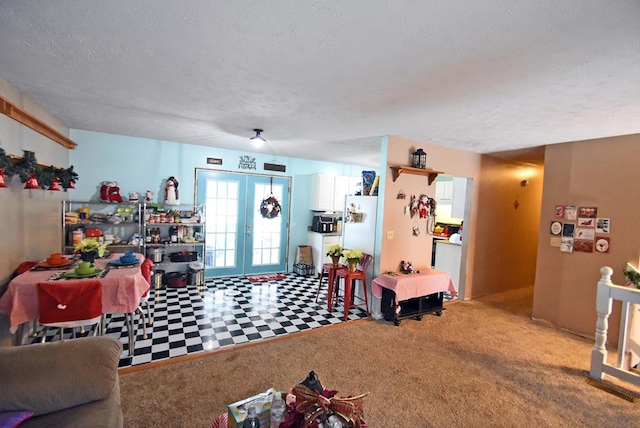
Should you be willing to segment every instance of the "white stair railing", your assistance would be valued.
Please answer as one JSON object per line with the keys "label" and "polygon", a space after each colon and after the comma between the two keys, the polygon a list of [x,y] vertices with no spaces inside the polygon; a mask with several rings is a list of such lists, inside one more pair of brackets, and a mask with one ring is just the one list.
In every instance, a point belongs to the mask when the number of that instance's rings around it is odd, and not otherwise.
{"label": "white stair railing", "polygon": [[[638,354],[630,350],[637,351],[640,341],[630,335],[632,322],[634,321],[632,311],[635,304],[640,304],[640,290],[633,288],[613,284],[611,280],[613,269],[605,265],[600,271],[601,277],[597,285],[596,311],[598,315],[595,336],[595,344],[592,351],[590,377],[597,379],[603,379],[606,374],[636,385],[640,387],[640,376],[638,371],[632,369],[632,365],[638,362],[634,358]],[[616,365],[607,364],[607,351],[605,346],[608,332],[608,319],[611,313],[613,300],[619,300],[622,304],[620,334],[618,345],[618,357]],[[635,322],[640,322],[638,313]]]}

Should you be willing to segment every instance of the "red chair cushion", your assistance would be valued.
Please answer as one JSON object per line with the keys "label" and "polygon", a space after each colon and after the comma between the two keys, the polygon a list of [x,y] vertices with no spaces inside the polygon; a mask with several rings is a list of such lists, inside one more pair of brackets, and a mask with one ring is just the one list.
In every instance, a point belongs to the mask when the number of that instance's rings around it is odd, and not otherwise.
{"label": "red chair cushion", "polygon": [[151,273],[153,269],[154,264],[152,260],[149,258],[147,258],[142,262],[141,267],[142,274],[149,284],[151,285]]}
{"label": "red chair cushion", "polygon": [[102,284],[96,280],[80,280],[76,281],[44,282],[38,284],[38,299],[40,324],[46,324],[90,319],[102,315]]}
{"label": "red chair cushion", "polygon": [[12,279],[19,275],[27,271],[39,263],[36,261],[27,261],[22,263],[17,267],[12,275]]}

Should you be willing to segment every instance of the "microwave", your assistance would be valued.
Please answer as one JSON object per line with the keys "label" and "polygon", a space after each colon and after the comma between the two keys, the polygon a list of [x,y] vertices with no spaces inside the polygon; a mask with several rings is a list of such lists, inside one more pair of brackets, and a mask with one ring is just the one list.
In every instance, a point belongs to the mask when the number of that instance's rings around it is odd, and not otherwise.
{"label": "microwave", "polygon": [[312,231],[322,233],[330,233],[334,232],[335,217],[316,215],[313,218],[312,227]]}

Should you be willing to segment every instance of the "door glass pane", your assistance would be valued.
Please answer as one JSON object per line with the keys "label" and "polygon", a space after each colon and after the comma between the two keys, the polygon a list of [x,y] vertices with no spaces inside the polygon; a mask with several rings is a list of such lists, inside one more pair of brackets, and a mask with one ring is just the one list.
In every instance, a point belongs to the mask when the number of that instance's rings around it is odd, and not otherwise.
{"label": "door glass pane", "polygon": [[264,218],[259,211],[262,201],[267,198],[272,194],[281,204],[283,199],[283,189],[282,185],[266,183],[256,183],[255,188],[253,206],[250,211],[253,213],[253,249],[252,254],[253,258],[252,263],[253,266],[260,266],[276,264],[280,263],[280,244],[282,229],[283,218],[281,214],[274,218]]}
{"label": "door glass pane", "polygon": [[215,255],[207,261],[207,268],[214,268],[235,267],[237,240],[236,227],[238,223],[238,209],[239,187],[236,181],[217,179],[208,179],[206,185],[206,211],[207,235],[206,239],[207,245],[207,251]]}

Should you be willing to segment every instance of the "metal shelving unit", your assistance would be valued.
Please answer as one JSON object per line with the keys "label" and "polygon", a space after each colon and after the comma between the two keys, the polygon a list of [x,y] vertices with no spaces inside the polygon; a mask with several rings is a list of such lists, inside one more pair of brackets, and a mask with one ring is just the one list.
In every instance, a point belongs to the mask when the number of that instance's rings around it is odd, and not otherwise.
{"label": "metal shelving unit", "polygon": [[[74,252],[73,231],[83,231],[83,237],[86,236],[87,229],[99,229],[103,235],[112,235],[121,241],[107,245],[107,250],[111,252],[125,252],[130,251],[141,252],[143,247],[141,218],[141,203],[124,203],[118,204],[95,201],[62,201],[61,217],[62,249],[62,254],[70,254]],[[71,222],[67,217],[70,212],[77,213],[79,218],[76,222]]]}
{"label": "metal shelving unit", "polygon": [[[206,250],[205,241],[205,220],[204,205],[178,205],[144,204],[142,208],[143,218],[142,224],[143,246],[145,255],[151,258],[146,251],[150,249],[161,249],[163,253],[162,261],[154,263],[154,269],[161,269],[167,273],[174,272],[187,273],[190,262],[197,261],[204,263]],[[195,253],[195,260],[175,261],[171,259],[177,254],[185,251]],[[171,231],[177,229],[175,241],[173,243]],[[157,232],[157,239],[150,233],[153,229]],[[151,234],[151,243],[147,241]]]}

